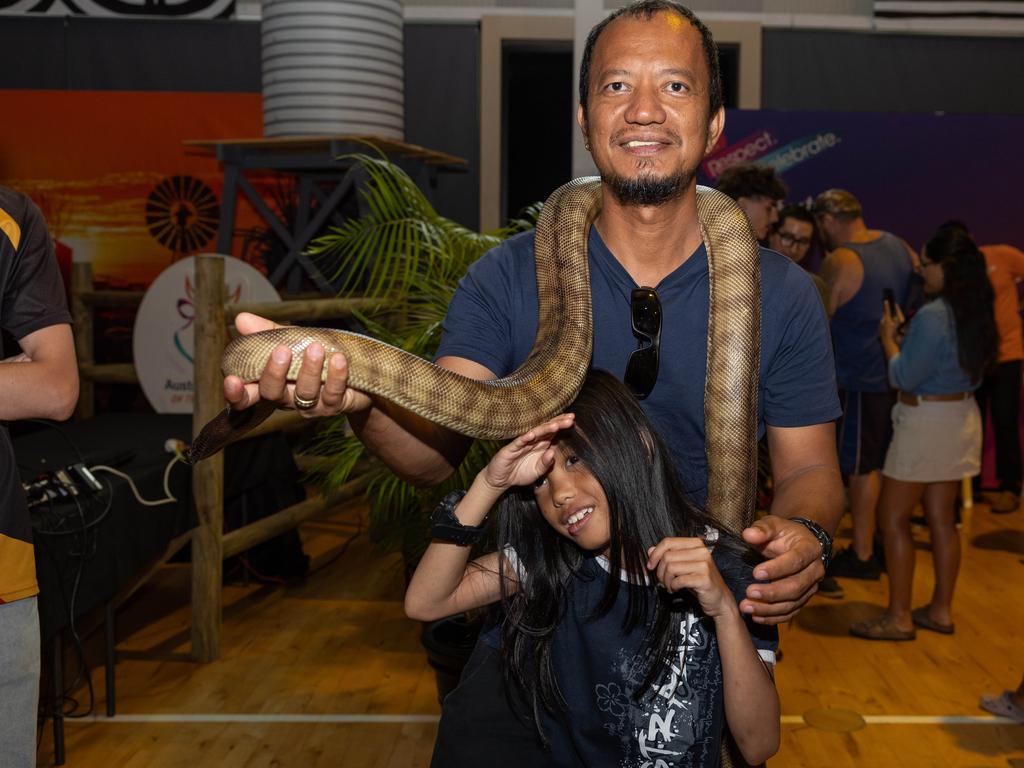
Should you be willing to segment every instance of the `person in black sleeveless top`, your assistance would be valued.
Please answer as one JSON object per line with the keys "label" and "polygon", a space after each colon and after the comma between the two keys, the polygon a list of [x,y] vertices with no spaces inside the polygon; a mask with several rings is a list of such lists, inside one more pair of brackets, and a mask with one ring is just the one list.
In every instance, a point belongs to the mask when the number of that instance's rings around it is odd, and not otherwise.
{"label": "person in black sleeveless top", "polygon": [[892,432],[890,413],[895,401],[895,392],[888,383],[884,354],[877,335],[886,297],[906,308],[917,256],[903,240],[885,231],[867,228],[860,203],[848,190],[830,189],[818,195],[812,208],[823,244],[829,251],[820,272],[829,289],[829,308],[837,378],[843,410],[837,433],[840,469],[848,479],[853,533],[852,546],[835,554],[827,575],[849,578],[879,579],[881,565],[874,553],[876,509],[881,487],[881,471]]}

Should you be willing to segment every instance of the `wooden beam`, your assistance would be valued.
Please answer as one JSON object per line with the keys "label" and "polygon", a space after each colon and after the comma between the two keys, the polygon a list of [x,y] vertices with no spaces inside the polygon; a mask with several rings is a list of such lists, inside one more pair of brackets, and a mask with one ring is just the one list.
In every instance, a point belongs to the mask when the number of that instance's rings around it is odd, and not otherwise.
{"label": "wooden beam", "polygon": [[89,290],[79,291],[78,298],[88,307],[130,307],[139,305],[144,295],[145,291],[111,290]]}
{"label": "wooden beam", "polygon": [[133,363],[113,363],[109,364],[79,363],[79,369],[80,377],[83,382],[126,383],[138,383],[139,379]]}
{"label": "wooden beam", "polygon": [[[197,464],[193,470],[193,490],[198,522],[192,540],[192,615],[191,638],[193,658],[201,662],[209,662],[219,658],[219,639],[222,614],[223,506],[223,451]],[[196,293],[195,310],[193,438],[223,408],[223,400],[220,361],[226,341],[224,270],[223,256],[197,256],[196,261]]]}
{"label": "wooden beam", "polygon": [[322,318],[347,317],[357,311],[368,312],[385,305],[386,300],[373,298],[319,299],[296,301],[231,303],[225,307],[225,312],[229,320],[233,321],[236,315],[241,312],[248,312],[277,321],[315,320]]}
{"label": "wooden beam", "polygon": [[327,515],[337,506],[356,497],[365,492],[369,478],[364,475],[350,481],[328,496],[317,495],[297,504],[225,534],[223,538],[223,557],[230,557],[294,528],[303,522]]}
{"label": "wooden beam", "polygon": [[[94,364],[93,329],[93,318],[91,309],[81,298],[83,294],[91,290],[93,285],[91,262],[73,261],[71,265],[71,312],[74,325],[73,329],[76,357],[80,373],[84,367]],[[93,417],[95,406],[93,380],[82,375],[80,383],[79,398],[76,408],[76,417],[80,419]]]}

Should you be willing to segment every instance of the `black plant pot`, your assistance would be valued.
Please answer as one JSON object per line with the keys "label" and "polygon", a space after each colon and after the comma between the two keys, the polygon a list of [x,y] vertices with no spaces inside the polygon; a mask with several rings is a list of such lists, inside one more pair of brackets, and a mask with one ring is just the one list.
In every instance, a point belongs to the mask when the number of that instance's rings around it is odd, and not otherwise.
{"label": "black plant pot", "polygon": [[468,619],[465,614],[461,614],[425,624],[421,635],[421,641],[427,653],[428,662],[435,672],[439,703],[443,702],[444,698],[457,686],[462,672],[472,652],[481,628],[480,618]]}

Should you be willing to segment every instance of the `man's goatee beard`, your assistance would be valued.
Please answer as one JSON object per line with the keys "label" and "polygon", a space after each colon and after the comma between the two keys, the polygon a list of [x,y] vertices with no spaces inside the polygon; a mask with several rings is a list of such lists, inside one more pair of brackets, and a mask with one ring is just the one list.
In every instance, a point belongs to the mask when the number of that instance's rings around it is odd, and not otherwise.
{"label": "man's goatee beard", "polygon": [[626,178],[610,173],[602,174],[601,179],[610,189],[620,204],[636,206],[659,206],[678,198],[688,186],[694,177],[693,173],[681,172],[674,175],[661,178],[643,175],[633,178]]}

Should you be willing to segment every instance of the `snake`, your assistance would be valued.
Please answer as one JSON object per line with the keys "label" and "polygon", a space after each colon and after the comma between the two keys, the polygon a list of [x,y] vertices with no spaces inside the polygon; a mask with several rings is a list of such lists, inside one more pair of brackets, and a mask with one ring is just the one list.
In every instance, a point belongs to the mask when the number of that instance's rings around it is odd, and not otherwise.
{"label": "snake", "polygon": [[[474,380],[365,335],[339,330],[288,326],[237,337],[227,345],[222,360],[222,371],[246,381],[258,380],[274,347],[285,344],[293,353],[287,379],[295,381],[305,348],[314,342],[323,345],[326,360],[337,351],[347,355],[350,387],[377,396],[461,434],[480,439],[509,439],[564,411],[578,394],[592,359],[593,320],[587,251],[589,231],[601,208],[601,181],[591,177],[572,180],[555,191],[542,207],[534,233],[539,326],[531,352],[521,366],[507,376],[491,380]],[[731,198],[711,188],[696,186],[696,204],[701,238],[706,246],[709,269],[709,307],[704,408],[706,453],[708,461],[708,511],[723,525],[735,531],[750,523],[754,508],[756,460],[756,422],[760,344],[760,255],[748,220]],[[191,464],[207,458],[263,421],[276,407],[263,400],[249,409],[223,411],[203,428],[185,454]]]}

